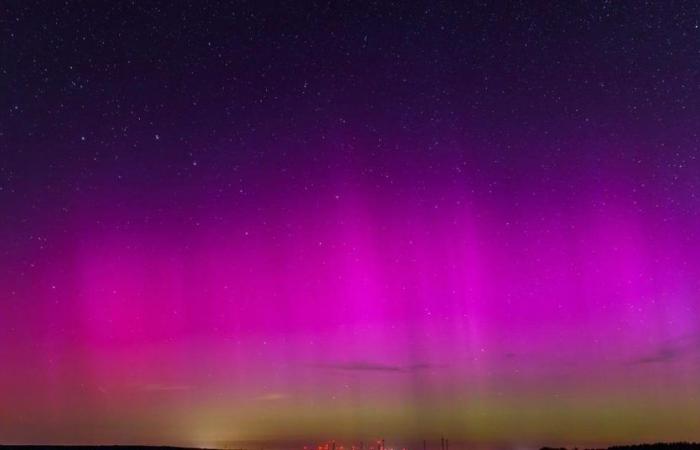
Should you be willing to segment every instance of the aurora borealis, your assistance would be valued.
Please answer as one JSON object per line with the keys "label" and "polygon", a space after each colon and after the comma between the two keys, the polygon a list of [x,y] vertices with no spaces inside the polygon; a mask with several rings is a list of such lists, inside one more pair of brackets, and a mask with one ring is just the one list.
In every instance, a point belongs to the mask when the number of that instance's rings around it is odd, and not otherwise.
{"label": "aurora borealis", "polygon": [[500,448],[700,440],[700,136],[700,7],[691,3],[592,2],[512,4],[315,2],[9,2],[0,9],[0,443],[165,444],[249,448],[295,448],[333,439],[350,445],[385,437],[388,445],[416,450],[420,441],[449,436],[453,448]]}

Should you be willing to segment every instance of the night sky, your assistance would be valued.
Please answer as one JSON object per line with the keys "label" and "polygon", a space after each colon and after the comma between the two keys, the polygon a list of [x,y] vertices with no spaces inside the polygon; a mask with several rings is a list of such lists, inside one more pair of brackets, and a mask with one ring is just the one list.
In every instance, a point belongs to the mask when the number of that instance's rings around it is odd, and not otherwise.
{"label": "night sky", "polygon": [[676,2],[426,2],[410,2],[18,1],[0,2],[0,443],[126,443],[293,448],[332,439],[347,445],[384,437],[388,445],[438,444],[442,434],[456,447],[495,448],[549,445],[591,445],[700,438],[700,4]]}

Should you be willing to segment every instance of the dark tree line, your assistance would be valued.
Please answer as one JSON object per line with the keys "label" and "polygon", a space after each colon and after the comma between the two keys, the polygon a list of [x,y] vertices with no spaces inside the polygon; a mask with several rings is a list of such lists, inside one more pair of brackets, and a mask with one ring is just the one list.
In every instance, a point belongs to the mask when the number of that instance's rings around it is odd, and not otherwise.
{"label": "dark tree line", "polygon": [[[700,443],[686,442],[675,442],[673,443],[660,443],[646,444],[624,445],[612,446],[605,449],[582,449],[585,450],[700,450]],[[541,450],[568,450],[567,448],[561,447],[542,447]],[[573,450],[579,450],[578,448]]]}

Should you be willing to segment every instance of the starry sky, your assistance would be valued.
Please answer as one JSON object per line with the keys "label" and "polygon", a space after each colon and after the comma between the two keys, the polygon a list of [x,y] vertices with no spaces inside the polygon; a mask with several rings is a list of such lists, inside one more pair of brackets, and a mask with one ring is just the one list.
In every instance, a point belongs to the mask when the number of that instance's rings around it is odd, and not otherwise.
{"label": "starry sky", "polygon": [[455,448],[509,448],[700,439],[700,136],[700,5],[692,2],[491,2],[145,1],[2,1],[0,13],[0,443],[129,443],[288,448],[334,439],[349,445],[384,437],[392,447],[448,436]]}

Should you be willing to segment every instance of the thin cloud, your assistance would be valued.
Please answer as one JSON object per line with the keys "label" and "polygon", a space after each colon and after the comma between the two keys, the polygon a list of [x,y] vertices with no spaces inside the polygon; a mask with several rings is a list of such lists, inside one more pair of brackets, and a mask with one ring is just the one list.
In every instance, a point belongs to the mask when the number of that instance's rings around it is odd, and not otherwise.
{"label": "thin cloud", "polygon": [[689,355],[696,353],[700,351],[700,335],[687,335],[681,337],[669,340],[663,343],[660,348],[652,353],[641,356],[630,361],[628,364],[633,365],[658,364],[665,364],[674,362],[682,359]]}
{"label": "thin cloud", "polygon": [[267,401],[277,401],[289,398],[289,395],[282,393],[268,393],[257,397],[258,400]]}
{"label": "thin cloud", "polygon": [[433,369],[442,368],[446,367],[444,365],[440,365],[425,363],[419,363],[411,365],[405,367],[406,370],[411,371],[431,370]]}
{"label": "thin cloud", "polygon": [[682,358],[688,352],[672,347],[665,348],[662,348],[651,354],[645,355],[630,361],[630,364],[634,365],[657,364],[670,363]]}
{"label": "thin cloud", "polygon": [[360,361],[354,361],[356,362],[319,364],[312,366],[317,368],[342,371],[355,372],[377,372],[394,373],[411,372],[442,367],[426,363],[418,363],[410,365],[391,365]]}
{"label": "thin cloud", "polygon": [[153,383],[149,384],[140,385],[139,389],[143,391],[154,392],[165,392],[184,391],[192,389],[192,386],[186,385],[174,384],[170,384]]}

